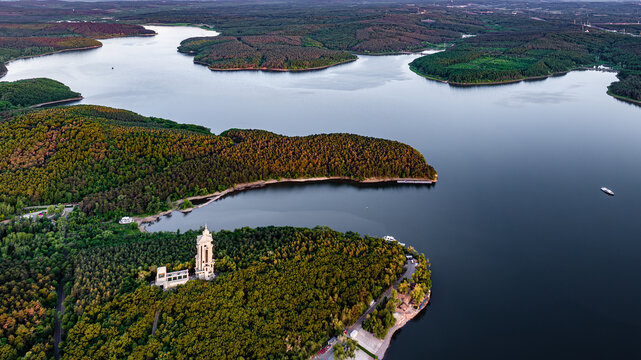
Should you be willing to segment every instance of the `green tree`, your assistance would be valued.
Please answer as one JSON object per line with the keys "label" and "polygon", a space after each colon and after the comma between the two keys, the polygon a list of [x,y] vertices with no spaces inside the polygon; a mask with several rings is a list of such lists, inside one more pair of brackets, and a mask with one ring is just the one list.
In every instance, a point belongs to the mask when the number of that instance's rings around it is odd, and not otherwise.
{"label": "green tree", "polygon": [[185,199],[181,204],[180,209],[189,209],[194,207],[193,203],[188,199]]}
{"label": "green tree", "polygon": [[406,278],[399,284],[399,288],[398,289],[400,293],[405,294],[409,291],[410,285]]}
{"label": "green tree", "polygon": [[420,284],[416,284],[410,295],[411,300],[416,304],[418,305],[424,299],[426,294],[422,284],[418,283]]}

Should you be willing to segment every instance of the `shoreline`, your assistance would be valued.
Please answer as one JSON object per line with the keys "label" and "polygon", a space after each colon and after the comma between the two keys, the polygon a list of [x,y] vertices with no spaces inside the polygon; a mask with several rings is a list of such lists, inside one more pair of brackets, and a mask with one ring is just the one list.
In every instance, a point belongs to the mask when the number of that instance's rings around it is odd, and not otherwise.
{"label": "shoreline", "polygon": [[580,68],[569,70],[569,71],[553,73],[554,74],[520,78],[522,79],[517,79],[501,81],[486,82],[474,83],[466,83],[454,82],[447,80],[441,79],[428,75],[423,74],[418,72],[414,67],[410,66],[410,70],[416,74],[424,78],[435,81],[451,85],[452,86],[466,87],[483,86],[501,85],[512,84],[521,82],[530,81],[543,80],[551,77],[562,76],[572,71],[583,70],[589,70],[591,69]]}
{"label": "shoreline", "polygon": [[[155,31],[154,34],[139,34],[128,36],[111,36],[91,38],[101,43],[99,45],[77,48],[63,49],[41,54],[25,56],[21,56],[13,59],[8,60],[4,63],[5,67],[12,62],[18,60],[22,60],[34,58],[43,56],[47,56],[65,52],[78,51],[82,51],[94,49],[102,47],[103,43],[97,40],[105,40],[118,38],[131,37],[149,37],[158,35]],[[0,72],[0,78],[4,77],[8,73],[9,69],[3,72]]]}
{"label": "shoreline", "polygon": [[[5,67],[14,61],[21,60],[29,59],[39,57],[52,55],[65,52],[78,51],[82,51],[94,49],[102,47],[104,45],[101,43],[98,45],[92,46],[79,48],[65,49],[55,51],[36,55],[24,56],[18,57],[4,62]],[[0,73],[0,78],[4,77],[8,73],[9,69],[7,69],[4,73]]]}
{"label": "shoreline", "polygon": [[422,312],[426,309],[431,299],[431,289],[429,289],[425,299],[422,301],[422,305],[417,309],[408,317],[403,317],[402,319],[398,320],[396,324],[389,329],[387,334],[383,341],[383,343],[380,348],[376,353],[378,359],[383,359],[386,352],[391,345],[391,341],[393,337],[396,333],[398,331]]}
{"label": "shoreline", "polygon": [[107,40],[120,38],[124,38],[143,37],[150,37],[158,35],[158,34],[155,30],[153,34],[142,34],[126,35],[122,36],[122,35],[111,36],[97,37],[93,37],[93,39],[98,40]]}
{"label": "shoreline", "polygon": [[[370,178],[362,180],[356,180],[345,176],[323,177],[318,177],[291,179],[279,179],[262,180],[251,182],[236,184],[232,187],[224,190],[208,194],[189,197],[174,202],[174,208],[153,215],[133,217],[140,231],[146,232],[144,223],[151,223],[157,221],[159,218],[175,211],[179,211],[186,213],[208,205],[230,194],[264,187],[275,184],[298,183],[316,183],[332,181],[345,181],[357,184],[371,184],[396,183],[399,181],[424,181],[420,184],[428,185],[436,183],[438,180],[438,174],[435,179],[423,178],[402,178],[398,177],[382,178]],[[179,210],[180,205],[186,200],[193,201],[194,200],[209,199],[205,203],[197,205],[189,209]]]}
{"label": "shoreline", "polygon": [[423,51],[435,51],[440,52],[445,51],[445,48],[441,49],[442,48],[437,48],[425,47],[427,48],[422,48],[414,50],[409,50],[389,52],[373,53],[354,51],[350,52],[356,55],[371,56],[385,56],[406,55],[418,55],[427,56],[426,54],[422,54]]}
{"label": "shoreline", "polygon": [[[401,276],[364,312],[354,324],[346,328],[348,336],[358,343],[357,353],[362,352],[362,354],[358,354],[355,358],[362,359],[365,357],[378,360],[384,358],[385,354],[391,345],[391,341],[395,334],[409,322],[425,310],[431,299],[431,289],[428,289],[427,293],[420,303],[416,306],[412,305],[409,294],[400,295],[401,304],[395,310],[393,315],[396,320],[395,324],[389,328],[385,337],[381,339],[364,329],[362,324],[367,317],[380,303],[385,298],[390,296],[392,290],[397,290],[400,283],[405,279],[410,279],[416,269],[416,265],[409,263],[409,266]],[[323,354],[316,354],[310,358],[314,360],[328,360],[332,358],[333,350],[332,349]],[[351,332],[355,330],[357,334],[352,337]]]}
{"label": "shoreline", "polygon": [[37,108],[45,106],[60,104],[62,104],[72,102],[79,101],[84,99],[84,97],[80,96],[79,97],[64,99],[53,101],[42,103],[32,105],[27,107],[28,108]]}
{"label": "shoreline", "polygon": [[216,28],[211,27],[208,25],[203,23],[199,24],[183,23],[138,23],[138,25],[145,27],[145,26],[172,27],[190,27],[199,28],[205,30],[212,31],[216,32],[220,34],[221,33],[214,29]]}
{"label": "shoreline", "polygon": [[[332,67],[346,64],[358,60],[358,56],[357,58],[344,61],[334,64],[316,67],[301,69],[268,68],[264,67],[258,68],[253,67],[243,68],[231,68],[225,69],[217,68],[213,68],[208,64],[198,61],[194,60],[194,63],[197,64],[207,66],[209,70],[216,72],[235,71],[253,71],[276,72],[288,72],[297,73],[309,71],[314,71],[323,70]],[[191,55],[190,53],[185,53]]]}
{"label": "shoreline", "polygon": [[526,77],[519,79],[500,81],[473,83],[467,83],[453,82],[448,80],[437,78],[433,76],[420,73],[414,67],[410,65],[410,70],[416,74],[424,78],[435,81],[451,85],[452,86],[464,87],[487,86],[500,85],[513,84],[522,82],[543,80],[549,78],[563,76],[574,71],[591,71],[614,72],[618,72],[615,70],[604,70],[583,66],[560,72],[556,72],[548,75]]}
{"label": "shoreline", "polygon": [[612,97],[618,100],[631,104],[639,106],[641,106],[641,100],[637,100],[613,93],[611,91],[607,91],[607,94]]}

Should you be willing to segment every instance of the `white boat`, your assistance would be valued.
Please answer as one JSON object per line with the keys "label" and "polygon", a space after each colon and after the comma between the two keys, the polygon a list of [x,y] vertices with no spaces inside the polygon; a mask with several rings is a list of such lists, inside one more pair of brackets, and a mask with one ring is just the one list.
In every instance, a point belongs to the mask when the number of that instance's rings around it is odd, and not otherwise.
{"label": "white boat", "polygon": [[383,239],[387,241],[398,241],[392,236],[386,235],[388,236],[384,236]]}
{"label": "white boat", "polygon": [[601,187],[601,191],[602,191],[607,194],[611,196],[614,196],[614,192],[606,187]]}
{"label": "white boat", "polygon": [[120,218],[122,219],[118,222],[121,224],[129,224],[133,222],[134,220],[133,218],[129,217],[125,216],[127,217]]}

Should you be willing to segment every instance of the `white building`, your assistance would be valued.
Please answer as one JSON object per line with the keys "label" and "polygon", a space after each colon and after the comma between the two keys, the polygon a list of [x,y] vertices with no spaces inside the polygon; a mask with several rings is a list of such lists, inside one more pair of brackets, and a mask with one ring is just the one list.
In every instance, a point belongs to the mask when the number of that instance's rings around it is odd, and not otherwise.
{"label": "white building", "polygon": [[215,262],[213,258],[213,239],[211,234],[206,225],[203,233],[197,237],[197,253],[195,257],[195,274],[198,279],[209,280],[213,279],[215,277],[214,270],[214,266]]}
{"label": "white building", "polygon": [[173,272],[167,273],[167,270],[165,266],[157,268],[157,273],[155,285],[163,287],[164,290],[180,285],[185,284],[189,279],[188,270],[181,270]]}
{"label": "white building", "polygon": [[[206,225],[203,233],[197,237],[196,242],[197,252],[195,258],[195,272],[196,278],[206,280],[211,280],[215,278],[214,269],[215,260],[213,258],[213,238]],[[164,290],[180,285],[185,284],[189,279],[189,270],[183,270],[167,273],[167,268],[163,266],[157,269],[155,285],[163,287]]]}

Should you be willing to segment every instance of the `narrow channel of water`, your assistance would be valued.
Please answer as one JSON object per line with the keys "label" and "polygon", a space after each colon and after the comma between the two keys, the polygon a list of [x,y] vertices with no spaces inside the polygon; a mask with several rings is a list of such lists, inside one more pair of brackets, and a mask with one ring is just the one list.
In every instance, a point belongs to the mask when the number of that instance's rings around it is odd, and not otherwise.
{"label": "narrow channel of water", "polygon": [[[574,72],[558,78],[494,87],[455,88],[421,78],[410,72],[407,65],[416,55],[373,57],[362,56],[358,61],[318,72],[291,74],[253,72],[213,73],[174,50],[181,39],[205,33],[199,28],[156,28],[158,37],[104,40],[104,48],[85,52],[61,54],[11,63],[5,81],[44,75],[64,82],[87,98],[82,102],[125,108],[145,114],[207,126],[217,133],[232,127],[265,129],[290,136],[324,132],[348,132],[403,141],[420,150],[440,174],[436,186],[354,186],[343,184],[278,185],[233,195],[186,215],[176,213],[148,227],[151,231],[196,228],[206,223],[215,229],[270,225],[323,226],[375,235],[391,234],[428,255],[433,265],[433,300],[427,312],[396,335],[386,359],[532,358],[641,358],[638,340],[641,335],[641,238],[641,165],[641,109],[606,96],[606,86],[616,78],[612,73]],[[605,185],[617,194],[610,198],[598,190]]]}

